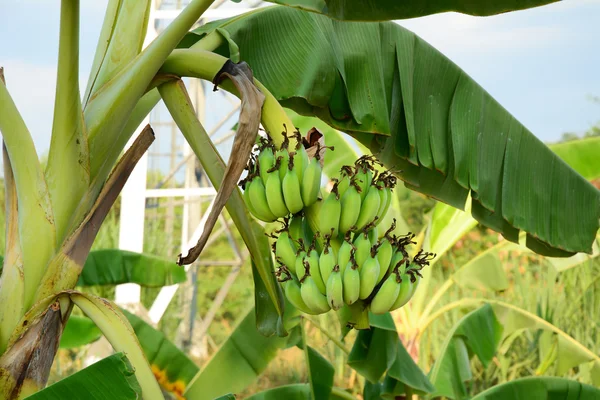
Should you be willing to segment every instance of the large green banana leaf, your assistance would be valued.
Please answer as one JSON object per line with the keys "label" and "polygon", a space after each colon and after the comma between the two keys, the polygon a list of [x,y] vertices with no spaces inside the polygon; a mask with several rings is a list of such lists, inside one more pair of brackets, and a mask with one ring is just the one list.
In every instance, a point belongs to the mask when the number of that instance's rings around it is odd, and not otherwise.
{"label": "large green banana leaf", "polygon": [[199,370],[199,367],[192,361],[174,344],[167,339],[163,333],[157,330],[135,315],[124,310],[122,310],[135,332],[141,347],[157,378],[162,387],[170,391],[182,395],[186,387]]}
{"label": "large green banana leaf", "polygon": [[180,283],[186,281],[186,274],[184,269],[173,261],[152,255],[139,253],[116,249],[95,250],[89,254],[78,282],[79,286],[104,285],[115,285],[125,283],[136,283],[146,287],[160,287]]}
{"label": "large green banana leaf", "polygon": [[142,398],[142,392],[134,373],[134,369],[127,358],[123,353],[116,353],[36,393],[26,398],[33,400],[52,400],[75,399],[104,400],[133,400]]}
{"label": "large green banana leaf", "polygon": [[326,15],[332,18],[343,20],[370,21],[400,19],[418,17],[442,12],[453,11],[479,16],[486,16],[534,7],[551,3],[558,0],[503,0],[481,1],[443,0],[430,0],[426,1],[420,0],[267,0],[267,1]]}
{"label": "large green banana leaf", "polygon": [[452,328],[443,345],[441,353],[430,372],[429,377],[435,387],[435,391],[432,396],[443,396],[453,399],[462,399],[467,397],[467,392],[464,382],[472,378],[470,363],[470,358],[474,353],[485,367],[491,361],[501,340],[503,330],[502,326],[498,321],[491,306],[487,304],[466,315]]}
{"label": "large green banana leaf", "polygon": [[496,400],[505,399],[518,400],[541,399],[564,400],[577,400],[600,399],[600,389],[568,379],[553,377],[528,377],[505,383],[491,388],[475,396],[472,400]]}
{"label": "large green banana leaf", "polygon": [[304,115],[316,116],[335,128],[351,134],[369,148],[411,188],[462,209],[471,190],[474,216],[479,222],[498,231],[511,240],[517,240],[519,229],[527,232],[527,245],[536,252],[547,255],[563,255],[576,252],[589,252],[598,228],[600,216],[600,192],[559,158],[501,106],[482,88],[447,58],[413,33],[391,22],[373,23],[339,22],[315,13],[309,13],[287,7],[270,7],[230,19],[208,24],[190,33],[183,45],[188,45],[217,29],[229,42],[216,50],[224,55],[243,60],[250,64],[256,76],[282,104]]}
{"label": "large green banana leaf", "polygon": [[578,140],[576,140],[550,145],[550,148],[562,159],[581,175],[588,180],[595,180],[600,178],[600,157],[597,156],[600,154],[600,137],[591,137]]}
{"label": "large green banana leaf", "polygon": [[[279,400],[283,399],[288,400],[305,400],[310,398],[311,390],[310,385],[306,384],[293,384],[291,385],[281,386],[258,393],[247,398],[247,400]],[[349,393],[338,388],[333,388],[331,395],[328,399],[333,400],[356,400],[356,398]]]}

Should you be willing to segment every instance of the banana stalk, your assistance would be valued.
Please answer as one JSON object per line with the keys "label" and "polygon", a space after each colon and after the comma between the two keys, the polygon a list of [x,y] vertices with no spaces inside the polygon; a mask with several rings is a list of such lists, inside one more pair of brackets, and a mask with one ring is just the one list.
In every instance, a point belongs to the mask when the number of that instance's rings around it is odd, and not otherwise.
{"label": "banana stalk", "polygon": [[[182,81],[173,81],[163,84],[160,88],[161,95],[173,118],[207,173],[210,180],[218,190],[225,174],[225,164],[197,117],[184,85]],[[275,280],[269,244],[261,228],[248,213],[240,191],[236,187],[225,205],[241,235],[248,249],[271,298],[279,314],[283,314],[283,299],[280,287]]]}
{"label": "banana stalk", "polygon": [[5,146],[3,146],[3,157],[6,211],[5,212],[6,225],[5,234],[5,241],[4,264],[0,280],[0,325],[0,354],[4,353],[10,336],[24,312],[24,276],[20,240],[19,242],[17,196],[13,173]]}
{"label": "banana stalk", "polygon": [[23,265],[24,283],[24,297],[23,310],[27,310],[32,305],[34,296],[44,272],[44,267],[52,255],[56,246],[56,233],[53,212],[46,182],[32,138],[23,120],[5,86],[2,71],[0,72],[0,131],[3,137],[13,173],[17,196],[18,209],[22,211],[18,213],[19,235]]}
{"label": "banana stalk", "polygon": [[53,126],[46,175],[54,213],[58,243],[62,242],[68,231],[68,224],[74,210],[87,189],[90,181],[89,170],[89,153],[82,112],[79,89],[79,0],[62,0],[61,8],[59,50]]}

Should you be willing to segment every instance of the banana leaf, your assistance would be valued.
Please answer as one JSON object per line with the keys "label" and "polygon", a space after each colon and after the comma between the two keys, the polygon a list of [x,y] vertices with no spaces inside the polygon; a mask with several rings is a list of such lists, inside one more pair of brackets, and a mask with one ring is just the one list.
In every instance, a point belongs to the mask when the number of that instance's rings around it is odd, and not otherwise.
{"label": "banana leaf", "polygon": [[467,397],[467,391],[464,382],[472,378],[470,360],[473,353],[477,356],[485,368],[492,359],[501,340],[503,328],[496,318],[491,305],[487,304],[464,316],[451,330],[443,344],[441,354],[434,364],[429,374],[429,378],[435,387],[432,397],[443,396],[453,399],[463,399]]}
{"label": "banana leaf", "polygon": [[181,395],[189,383],[199,370],[199,367],[192,361],[174,344],[167,339],[163,333],[157,330],[135,315],[125,310],[122,310],[134,330],[142,349],[156,376],[161,386],[167,390]]}
{"label": "banana leaf", "polygon": [[284,105],[303,115],[316,116],[334,128],[351,134],[372,151],[389,168],[394,169],[407,186],[460,209],[464,208],[468,195],[472,193],[473,217],[513,241],[520,230],[527,232],[527,246],[542,255],[565,256],[578,252],[590,252],[600,221],[600,192],[553,153],[464,72],[438,51],[409,31],[391,22],[373,23],[342,22],[287,7],[271,7],[233,18],[208,24],[188,35],[185,46],[218,28],[228,42],[216,50],[228,57],[230,47],[237,50],[231,55],[252,65],[254,75]]}
{"label": "banana leaf", "polygon": [[600,389],[576,381],[563,378],[551,377],[528,377],[505,383],[488,389],[472,398],[472,400],[496,400],[505,399],[518,400],[541,399],[564,400],[579,400],[596,399],[600,398]]}
{"label": "banana leaf", "polygon": [[496,245],[482,252],[462,266],[458,268],[451,278],[457,285],[468,289],[496,291],[504,291],[510,286],[502,263],[499,257],[498,252],[508,247],[508,241],[501,241]]}
{"label": "banana leaf", "polygon": [[93,400],[133,400],[142,398],[142,391],[134,375],[134,369],[123,353],[116,353],[40,391],[26,398],[36,400],[88,399]]}
{"label": "banana leaf", "polygon": [[99,339],[102,335],[101,331],[100,331],[92,320],[86,317],[74,315],[71,315],[69,318],[61,336],[59,347],[63,349],[67,349],[76,348],[93,342]]}
{"label": "banana leaf", "polygon": [[335,370],[331,363],[316,350],[307,344],[306,333],[303,325],[301,322],[300,327],[302,338],[302,342],[301,346],[303,349],[309,381],[310,391],[310,398],[316,400],[329,400],[332,390]]}
{"label": "banana leaf", "polygon": [[[311,393],[310,386],[307,384],[292,384],[271,389],[261,392],[246,398],[246,400],[278,400],[282,399],[289,400],[304,400],[308,399]],[[338,388],[333,388],[331,396],[327,399],[334,400],[357,400],[351,394]]]}
{"label": "banana leaf", "polygon": [[576,171],[588,180],[595,180],[600,178],[600,159],[597,154],[600,154],[600,137],[592,137],[550,145],[551,150]]}
{"label": "banana leaf", "polygon": [[279,349],[285,347],[287,339],[274,336],[266,338],[257,331],[255,319],[255,312],[252,307],[232,333],[210,360],[191,381],[185,392],[185,397],[194,400],[210,400],[231,393],[236,393],[243,390],[258,378],[277,354]]}
{"label": "banana leaf", "polygon": [[457,0],[435,0],[426,2],[421,0],[404,1],[390,0],[266,0],[274,3],[281,4],[311,12],[323,14],[336,19],[345,20],[368,21],[400,19],[419,17],[444,12],[453,11],[478,16],[486,16],[535,7],[551,3],[558,0],[526,0],[478,1],[468,2]]}
{"label": "banana leaf", "polygon": [[161,287],[180,283],[186,280],[185,270],[173,261],[152,255],[114,249],[91,251],[78,281],[78,286],[107,285],[115,285],[125,283],[135,283],[147,287]]}

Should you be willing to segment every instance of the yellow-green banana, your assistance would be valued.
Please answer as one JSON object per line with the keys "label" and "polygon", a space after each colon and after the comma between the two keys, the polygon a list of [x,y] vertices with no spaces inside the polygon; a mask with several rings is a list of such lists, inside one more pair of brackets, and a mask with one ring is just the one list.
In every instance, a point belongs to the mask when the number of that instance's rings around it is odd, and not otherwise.
{"label": "yellow-green banana", "polygon": [[302,298],[301,289],[298,283],[291,277],[280,283],[281,284],[287,299],[294,307],[303,312],[309,314],[315,314],[306,304]]}
{"label": "yellow-green banana", "polygon": [[319,229],[322,235],[331,235],[331,237],[336,237],[338,233],[341,210],[341,204],[337,190],[337,185],[334,185],[332,192],[326,198],[321,207],[319,214]]}
{"label": "yellow-green banana", "polygon": [[386,205],[389,205],[391,193],[385,186],[381,185],[378,192],[380,199],[379,206],[378,210],[376,214],[375,225],[377,225],[382,222],[387,211]]}
{"label": "yellow-green banana", "polygon": [[348,263],[344,271],[343,276],[343,299],[346,304],[351,305],[357,301],[359,297],[360,293],[360,289],[361,283],[360,275],[357,264],[352,256],[351,259]]}
{"label": "yellow-green banana", "polygon": [[293,164],[295,158],[290,156],[290,160],[288,164],[288,169],[283,179],[282,186],[284,199],[286,206],[290,213],[295,214],[299,212],[303,209],[304,205],[301,198],[300,179],[298,173],[298,166]]}
{"label": "yellow-green banana", "polygon": [[375,254],[371,254],[367,259],[360,270],[360,292],[359,299],[365,299],[370,296],[373,290],[377,284],[378,276],[379,278],[380,267]]}
{"label": "yellow-green banana", "polygon": [[359,164],[356,167],[355,178],[357,182],[361,189],[360,193],[363,200],[368,193],[369,188],[371,187],[373,176],[372,167],[367,162],[361,163],[360,159],[358,160]]}
{"label": "yellow-green banana", "polygon": [[283,217],[289,214],[289,211],[286,206],[283,195],[281,182],[278,171],[276,169],[275,171],[268,173],[265,187],[266,191],[266,198],[269,208],[274,215],[279,218]]}
{"label": "yellow-green banana", "polygon": [[392,311],[401,307],[405,305],[412,297],[412,293],[413,285],[411,281],[411,277],[405,273],[401,275],[401,283],[399,292],[396,299],[388,311]]}
{"label": "yellow-green banana", "polygon": [[338,187],[338,192],[341,198],[342,197],[343,197],[347,189],[349,188],[350,184],[352,178],[354,173],[354,169],[350,166],[346,165],[341,168],[340,173],[340,177]]}
{"label": "yellow-green banana", "polygon": [[345,270],[346,266],[349,262],[354,246],[351,241],[350,242],[349,233],[344,239],[338,251],[337,262],[340,268],[340,272],[343,274]]}
{"label": "yellow-green banana", "polygon": [[360,270],[370,254],[372,245],[366,233],[362,232],[357,234],[354,243],[354,247],[356,248],[355,253],[355,258]]}
{"label": "yellow-green banana", "polygon": [[296,256],[297,251],[296,247],[290,238],[288,231],[282,231],[279,235],[275,243],[275,252],[276,258],[280,260],[290,271],[295,272],[295,268]]}
{"label": "yellow-green banana", "polygon": [[293,241],[297,243],[301,239],[306,242],[305,237],[304,219],[301,214],[297,214],[292,216],[289,222],[289,233],[290,237]]}
{"label": "yellow-green banana", "polygon": [[397,300],[401,285],[401,281],[400,276],[396,274],[391,274],[384,282],[381,286],[370,304],[370,310],[375,314],[383,314],[389,311],[395,302]]}
{"label": "yellow-green banana", "polygon": [[327,299],[325,295],[321,293],[314,280],[311,275],[307,275],[301,282],[301,295],[303,300],[310,310],[316,313],[324,313],[330,310]]}
{"label": "yellow-green banana", "polygon": [[380,199],[379,194],[379,189],[375,185],[371,185],[368,189],[367,193],[363,200],[361,204],[361,208],[359,216],[356,225],[357,230],[362,230],[365,226],[373,221],[377,215],[379,208]]}
{"label": "yellow-green banana", "polygon": [[283,148],[275,152],[275,158],[281,160],[279,168],[279,172],[280,178],[282,182],[288,170],[289,158],[289,153],[287,148]]}
{"label": "yellow-green banana", "polygon": [[266,222],[271,222],[277,219],[277,218],[271,211],[268,205],[266,197],[266,189],[260,176],[256,176],[247,184],[246,189],[249,193],[248,194],[252,209],[256,212],[255,217]]}
{"label": "yellow-green banana", "polygon": [[361,197],[359,192],[360,188],[353,178],[352,182],[343,195],[341,201],[341,211],[339,223],[339,231],[344,234],[354,228],[358,220],[361,208]]}
{"label": "yellow-green banana", "polygon": [[304,246],[303,240],[302,239],[298,241],[299,245],[298,251],[296,255],[296,260],[294,265],[294,269],[296,273],[296,276],[300,279],[302,279],[305,275],[306,274],[304,261],[305,261],[307,254],[306,250]]}
{"label": "yellow-green banana", "polygon": [[301,195],[304,206],[308,207],[316,202],[319,195],[321,182],[322,168],[320,163],[317,157],[313,157],[304,172],[302,180]]}
{"label": "yellow-green banana", "polygon": [[266,145],[259,153],[257,159],[257,165],[260,176],[263,182],[267,182],[267,176],[270,169],[274,167],[275,163],[275,156],[273,150],[271,146]]}
{"label": "yellow-green banana", "polygon": [[378,283],[383,279],[387,272],[390,264],[392,260],[393,252],[393,247],[388,238],[386,236],[377,243],[378,248],[377,253],[377,259],[379,263],[380,267],[380,271],[378,279]]}
{"label": "yellow-green banana", "polygon": [[343,287],[342,276],[340,272],[339,268],[336,264],[327,281],[326,290],[326,294],[329,306],[334,310],[337,310],[343,307],[344,303],[343,292]]}
{"label": "yellow-green banana", "polygon": [[318,288],[321,293],[324,294],[326,293],[326,286],[320,271],[319,264],[319,253],[314,249],[314,242],[310,248],[307,255],[305,262],[305,269],[308,263],[309,272]]}
{"label": "yellow-green banana", "polygon": [[323,247],[323,250],[319,258],[319,267],[322,278],[324,282],[328,282],[329,277],[337,263],[337,259],[331,246],[330,245],[330,238],[326,236],[326,241]]}

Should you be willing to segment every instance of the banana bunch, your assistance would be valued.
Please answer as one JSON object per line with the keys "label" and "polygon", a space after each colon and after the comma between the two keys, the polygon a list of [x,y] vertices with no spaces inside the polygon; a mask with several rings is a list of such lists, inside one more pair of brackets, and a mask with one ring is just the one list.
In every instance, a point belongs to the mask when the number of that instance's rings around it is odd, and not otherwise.
{"label": "banana bunch", "polygon": [[252,154],[247,167],[248,176],[239,183],[244,189],[244,196],[245,202],[252,215],[265,222],[271,222],[289,215],[297,213],[317,202],[320,192],[322,166],[320,160],[321,146],[317,142],[317,150],[314,157],[310,159],[302,141],[300,133],[297,129],[294,134],[297,139],[297,145],[293,151],[288,151],[289,139],[286,132],[282,132],[285,139],[280,149],[276,149],[270,138],[262,138],[257,149],[259,154]]}
{"label": "banana bunch", "polygon": [[324,242],[319,252],[315,238],[307,247],[305,237],[292,240],[290,231],[291,223],[285,225],[276,238],[273,248],[279,266],[277,273],[285,294],[292,305],[307,314],[320,314],[360,302],[373,313],[380,314],[400,308],[408,302],[414,293],[421,277],[420,271],[436,255],[420,251],[410,260],[406,247],[413,244],[414,233],[399,237],[391,234],[395,227],[395,221],[381,239],[369,235],[370,231],[364,231],[354,234],[347,232],[341,244],[332,246],[332,242],[336,239],[330,234],[324,235]]}

